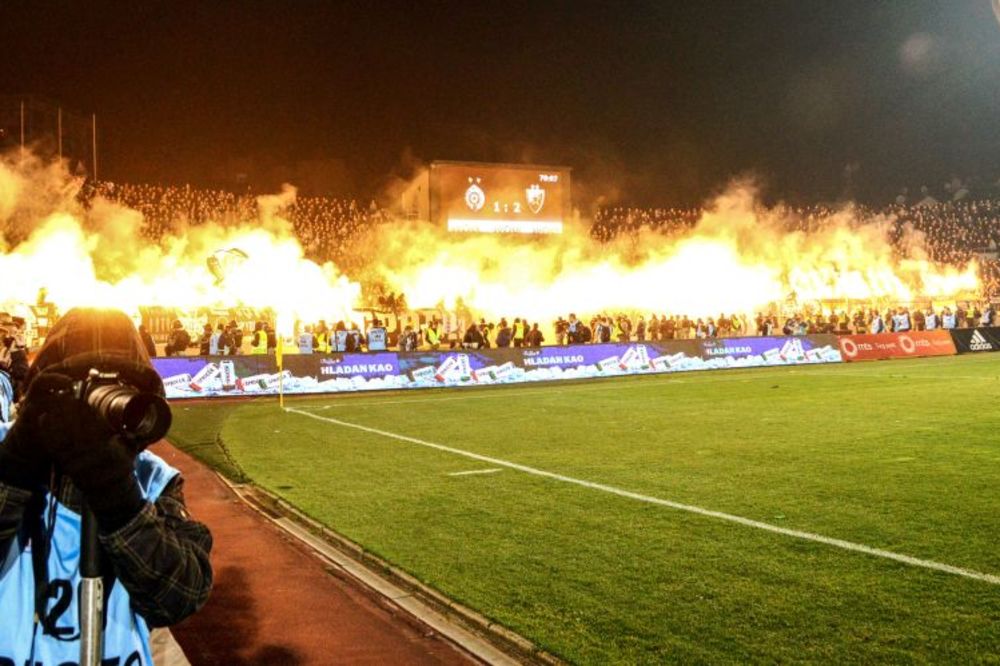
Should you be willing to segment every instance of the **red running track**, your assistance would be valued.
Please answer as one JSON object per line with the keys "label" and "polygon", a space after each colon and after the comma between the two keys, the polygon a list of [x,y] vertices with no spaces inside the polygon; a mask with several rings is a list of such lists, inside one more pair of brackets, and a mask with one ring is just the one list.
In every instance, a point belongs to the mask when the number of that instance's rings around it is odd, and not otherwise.
{"label": "red running track", "polygon": [[469,664],[474,660],[400,610],[383,603],[355,583],[336,576],[299,544],[238,499],[207,467],[164,441],[152,450],[184,473],[187,505],[193,517],[209,526],[215,539],[212,558],[216,583],[209,601],[199,613],[170,629],[193,666],[224,664],[231,666],[262,664],[272,666],[310,664]]}

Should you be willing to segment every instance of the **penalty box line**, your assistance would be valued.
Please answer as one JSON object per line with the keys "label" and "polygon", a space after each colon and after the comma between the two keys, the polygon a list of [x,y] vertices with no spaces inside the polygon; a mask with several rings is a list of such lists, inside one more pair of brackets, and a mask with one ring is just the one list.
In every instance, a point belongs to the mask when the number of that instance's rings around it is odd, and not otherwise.
{"label": "penalty box line", "polygon": [[861,553],[894,561],[911,566],[947,573],[995,585],[1000,585],[1000,576],[898,553],[805,531],[791,529],[740,516],[642,494],[608,485],[575,478],[492,457],[362,425],[286,407],[285,411],[321,421],[449,453],[538,476],[611,494],[625,498],[717,519],[790,537],[822,544],[853,552]]}

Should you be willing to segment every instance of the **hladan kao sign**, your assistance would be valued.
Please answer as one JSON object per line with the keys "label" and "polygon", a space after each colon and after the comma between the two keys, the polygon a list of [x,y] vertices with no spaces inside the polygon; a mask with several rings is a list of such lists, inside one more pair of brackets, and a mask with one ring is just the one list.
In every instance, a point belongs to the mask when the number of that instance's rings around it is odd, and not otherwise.
{"label": "hladan kao sign", "polygon": [[397,389],[474,386],[749,367],[759,367],[842,362],[842,356],[835,335],[818,335],[795,337],[765,337],[688,340],[472,350],[285,355],[280,373],[274,356],[163,357],[152,360],[171,399],[270,395],[277,394],[280,385],[286,394],[318,394]]}

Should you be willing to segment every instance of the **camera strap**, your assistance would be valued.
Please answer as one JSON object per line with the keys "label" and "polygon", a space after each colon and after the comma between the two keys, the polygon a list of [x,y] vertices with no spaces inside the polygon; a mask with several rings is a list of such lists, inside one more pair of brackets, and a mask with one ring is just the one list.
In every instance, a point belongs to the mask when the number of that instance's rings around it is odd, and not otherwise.
{"label": "camera strap", "polygon": [[[47,563],[54,529],[46,529],[46,500],[43,494],[36,492],[31,497],[26,507],[25,520],[29,526],[34,587],[34,621],[42,625],[45,634],[59,636],[53,633],[55,628],[48,616],[47,608],[50,589]],[[52,496],[49,509],[49,527],[54,528],[54,496]]]}
{"label": "camera strap", "polygon": [[[57,514],[57,500],[54,493],[50,495],[47,512],[45,494],[36,492],[32,494],[25,510],[24,520],[29,527],[34,588],[34,622],[42,626],[44,634],[60,641],[74,641],[81,636],[70,627],[57,626],[58,615],[51,614],[48,609],[49,601],[60,590],[54,589],[48,574],[48,562]],[[101,552],[101,570],[105,600],[109,597],[116,578],[113,568],[107,560],[106,555]],[[102,613],[103,629],[107,627],[108,613]],[[71,588],[69,594],[74,592]]]}

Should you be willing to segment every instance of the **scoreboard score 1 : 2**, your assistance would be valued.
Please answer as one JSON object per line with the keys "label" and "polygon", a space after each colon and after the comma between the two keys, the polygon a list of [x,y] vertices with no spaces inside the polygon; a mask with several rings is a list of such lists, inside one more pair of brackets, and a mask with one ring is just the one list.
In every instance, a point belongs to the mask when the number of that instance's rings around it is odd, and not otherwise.
{"label": "scoreboard score 1 : 2", "polygon": [[455,232],[550,234],[562,232],[565,212],[570,209],[569,191],[570,169],[563,167],[447,162],[435,162],[431,165],[430,180],[431,210],[433,219]]}

